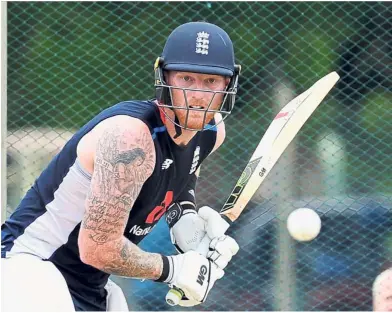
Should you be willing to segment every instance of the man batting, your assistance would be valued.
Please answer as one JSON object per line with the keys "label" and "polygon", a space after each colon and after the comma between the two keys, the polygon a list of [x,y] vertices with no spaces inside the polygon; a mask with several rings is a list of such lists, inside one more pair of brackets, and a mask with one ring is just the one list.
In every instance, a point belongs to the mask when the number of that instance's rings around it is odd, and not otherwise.
{"label": "man batting", "polygon": [[[156,99],[144,101],[125,101],[104,110],[82,127],[68,142],[37,179],[14,212],[2,226],[2,287],[8,294],[2,298],[2,309],[7,310],[32,311],[104,311],[108,309],[108,279],[111,274],[155,281],[178,287],[186,293],[179,305],[192,306],[204,302],[214,283],[224,275],[224,269],[239,249],[235,240],[224,234],[225,222],[216,211],[206,206],[196,211],[194,192],[200,165],[208,155],[221,145],[225,136],[224,120],[233,109],[237,88],[240,67],[235,65],[233,45],[227,33],[216,25],[203,22],[192,22],[180,26],[171,33],[161,55],[155,63],[155,79]],[[150,233],[154,226],[165,213],[169,224],[172,240],[181,254],[166,256],[141,250],[137,244]]]}

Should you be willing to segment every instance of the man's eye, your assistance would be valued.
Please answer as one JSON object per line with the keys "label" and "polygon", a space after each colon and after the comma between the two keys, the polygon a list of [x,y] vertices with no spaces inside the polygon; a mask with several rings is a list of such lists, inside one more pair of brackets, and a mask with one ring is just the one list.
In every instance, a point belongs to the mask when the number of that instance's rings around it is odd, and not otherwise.
{"label": "man's eye", "polygon": [[190,82],[191,81],[191,77],[189,76],[184,76],[183,79],[185,82]]}
{"label": "man's eye", "polygon": [[207,82],[210,84],[214,84],[216,81],[217,80],[213,78],[209,78],[208,80],[207,78]]}

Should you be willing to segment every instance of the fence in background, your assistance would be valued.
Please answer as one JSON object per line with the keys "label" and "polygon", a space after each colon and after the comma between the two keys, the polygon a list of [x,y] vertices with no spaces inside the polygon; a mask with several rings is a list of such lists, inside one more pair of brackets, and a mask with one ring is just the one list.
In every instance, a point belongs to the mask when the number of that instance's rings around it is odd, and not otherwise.
{"label": "fence in background", "polygon": [[[197,195],[200,205],[207,204],[218,209],[222,205],[276,111],[291,99],[330,71],[337,70],[341,76],[340,82],[318,109],[286,152],[230,233],[240,244],[241,250],[227,270],[224,278],[216,284],[206,303],[196,310],[316,310],[371,310],[371,285],[376,275],[391,264],[392,251],[391,218],[392,159],[391,22],[391,4],[386,2],[76,2],[8,2],[7,169],[8,199],[7,214],[11,212],[40,171],[76,130],[101,110],[123,100],[152,98],[154,94],[153,81],[153,63],[162,50],[166,38],[174,28],[184,22],[204,20],[217,24],[226,30],[234,42],[237,61],[243,68],[238,99],[234,113],[226,122],[227,136],[225,144],[203,164]],[[135,280],[116,279],[125,291],[132,310],[177,310],[166,305],[164,301],[167,286]],[[320,236],[310,243],[297,243],[290,239],[285,227],[285,220],[290,211],[299,207],[311,207],[321,215],[323,224]],[[165,224],[162,220],[141,246],[146,249],[167,254],[174,253]]]}

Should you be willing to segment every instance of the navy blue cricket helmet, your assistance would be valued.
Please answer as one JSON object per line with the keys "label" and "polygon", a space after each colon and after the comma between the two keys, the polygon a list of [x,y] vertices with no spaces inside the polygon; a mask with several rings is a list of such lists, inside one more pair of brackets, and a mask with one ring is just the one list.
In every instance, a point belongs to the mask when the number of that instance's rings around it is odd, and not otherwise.
{"label": "navy blue cricket helmet", "polygon": [[[217,93],[224,94],[223,100],[219,110],[209,110],[210,105],[206,110],[208,112],[218,112],[222,114],[223,120],[230,114],[234,106],[238,85],[238,79],[241,67],[235,64],[235,60],[233,44],[228,34],[221,28],[213,24],[205,22],[191,22],[179,26],[170,34],[167,40],[161,56],[157,58],[155,65],[155,80],[156,96],[159,106],[172,108],[176,108],[171,101],[171,91],[175,86],[170,86],[165,82],[163,71],[178,71],[219,75],[230,77],[230,81],[226,90]],[[182,125],[178,125],[176,121],[172,121],[178,126],[184,128],[188,127]],[[194,89],[180,88],[184,90],[184,96],[187,90],[192,90]],[[186,104],[188,112],[193,109]]]}

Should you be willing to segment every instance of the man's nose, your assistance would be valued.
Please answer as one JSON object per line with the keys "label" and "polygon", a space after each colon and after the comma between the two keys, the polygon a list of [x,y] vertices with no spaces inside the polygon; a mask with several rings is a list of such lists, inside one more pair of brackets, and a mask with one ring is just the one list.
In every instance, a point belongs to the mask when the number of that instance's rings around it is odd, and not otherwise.
{"label": "man's nose", "polygon": [[209,99],[212,97],[212,93],[211,93],[207,91],[197,91],[200,90],[206,90],[205,86],[204,86],[202,81],[200,82],[195,82],[191,88],[195,89],[199,89],[197,90],[187,90],[187,93],[188,99],[195,98],[193,99],[201,100],[205,101],[205,99]]}
{"label": "man's nose", "polygon": [[201,91],[189,90],[188,89],[187,94],[188,99],[189,99],[195,102],[203,102],[204,100],[208,95],[208,93]]}

